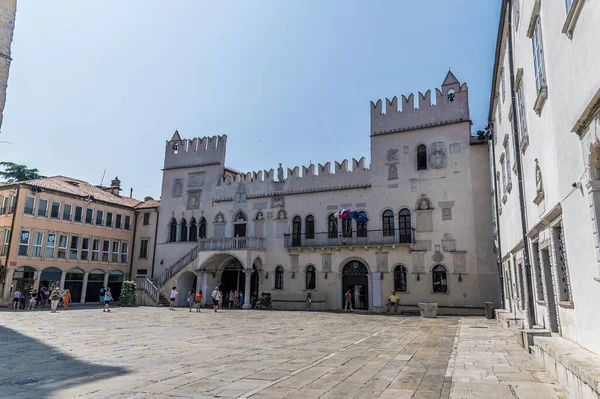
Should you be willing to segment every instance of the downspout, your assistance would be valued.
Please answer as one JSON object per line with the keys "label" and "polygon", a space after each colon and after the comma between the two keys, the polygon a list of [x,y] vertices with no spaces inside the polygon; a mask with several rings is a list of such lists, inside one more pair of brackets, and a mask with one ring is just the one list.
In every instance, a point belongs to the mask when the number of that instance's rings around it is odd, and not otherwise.
{"label": "downspout", "polygon": [[508,40],[509,69],[510,75],[511,104],[514,123],[512,124],[513,128],[513,144],[515,147],[515,160],[517,167],[518,186],[520,210],[522,235],[524,256],[526,281],[528,297],[527,328],[532,328],[534,318],[533,293],[531,275],[531,267],[528,240],[527,232],[526,209],[524,199],[523,177],[521,161],[520,144],[518,130],[519,130],[517,112],[516,97],[514,83],[515,79],[514,70],[514,63],[512,41],[512,0],[506,0],[508,4],[508,30],[507,34]]}
{"label": "downspout", "polygon": [[[21,185],[17,185],[17,192],[15,202],[15,206],[13,209],[13,217],[11,223],[11,227],[6,258],[7,263],[5,266],[5,278],[8,273],[8,269],[10,264],[10,258],[12,246],[11,244],[13,240],[14,236],[14,230],[16,222],[17,214],[18,203]],[[8,282],[5,280],[2,286],[2,300],[5,294],[5,287]],[[10,210],[10,201],[8,204]]]}
{"label": "downspout", "polygon": [[133,262],[135,251],[136,234],[137,226],[138,221],[137,223],[136,211],[134,209],[134,222],[133,237],[132,241],[130,258],[129,279],[131,281],[133,281],[132,271],[133,269]]}
{"label": "downspout", "polygon": [[497,264],[500,287],[501,301],[501,305],[502,309],[505,309],[505,297],[503,276],[502,267],[502,256],[501,243],[500,224],[499,211],[498,190],[498,186],[496,177],[497,175],[496,160],[494,144],[494,128],[492,122],[488,121],[489,129],[485,132],[488,139],[488,144],[491,149],[493,168],[494,201],[495,205],[496,231],[498,242]]}
{"label": "downspout", "polygon": [[156,211],[157,215],[156,220],[156,224],[154,240],[153,247],[152,265],[151,268],[151,279],[154,279],[154,273],[156,258],[155,259],[156,251],[157,239],[159,215],[159,209],[157,206]]}

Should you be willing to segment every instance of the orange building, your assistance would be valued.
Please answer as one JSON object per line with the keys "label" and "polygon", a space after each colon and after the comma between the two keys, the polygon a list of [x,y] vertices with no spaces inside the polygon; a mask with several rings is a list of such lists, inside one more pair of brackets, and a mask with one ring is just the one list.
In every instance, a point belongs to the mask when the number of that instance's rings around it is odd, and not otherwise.
{"label": "orange building", "polygon": [[118,299],[122,283],[129,275],[131,268],[136,219],[140,216],[136,211],[137,206],[143,207],[143,212],[148,211],[147,203],[132,198],[120,196],[120,181],[116,177],[109,187],[95,186],[83,181],[63,176],[57,176],[27,181],[0,185],[0,299],[4,305],[12,301],[12,293],[18,286],[26,300],[44,287],[58,286],[71,292],[73,302],[98,302],[101,287],[111,287],[114,299]]}

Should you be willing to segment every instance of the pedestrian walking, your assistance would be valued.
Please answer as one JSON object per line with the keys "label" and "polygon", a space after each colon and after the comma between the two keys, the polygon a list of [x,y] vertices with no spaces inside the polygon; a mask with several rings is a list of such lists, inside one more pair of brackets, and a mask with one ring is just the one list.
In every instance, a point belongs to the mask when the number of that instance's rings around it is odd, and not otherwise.
{"label": "pedestrian walking", "polygon": [[36,296],[34,293],[29,300],[29,305],[28,310],[34,310],[35,306],[37,302]]}
{"label": "pedestrian walking", "polygon": [[195,299],[195,295],[193,290],[190,290],[189,294],[188,292],[188,298],[187,298],[189,310],[189,312],[192,312],[192,308],[194,307]]}
{"label": "pedestrian walking", "polygon": [[311,307],[312,298],[310,290],[307,294],[306,299],[306,311],[310,311]]}
{"label": "pedestrian walking", "polygon": [[215,287],[215,288],[212,293],[211,296],[213,300],[213,306],[214,312],[217,312],[217,310],[219,306],[219,292],[218,287]]}
{"label": "pedestrian walking", "polygon": [[202,290],[201,290],[195,295],[196,311],[197,312],[201,312],[202,300]]}
{"label": "pedestrian walking", "polygon": [[243,291],[240,290],[239,295],[239,300],[240,306],[243,306],[244,304],[244,296]]}
{"label": "pedestrian walking", "polygon": [[17,287],[13,293],[13,309],[18,310],[20,309],[20,305],[22,294],[19,287]]}
{"label": "pedestrian walking", "polygon": [[110,312],[110,304],[113,300],[113,298],[111,292],[110,287],[108,287],[105,292],[104,299],[104,307],[103,312]]}
{"label": "pedestrian walking", "polygon": [[105,291],[106,293],[106,287],[102,286],[99,292],[99,304],[100,306],[104,305]]}
{"label": "pedestrian walking", "polygon": [[230,290],[229,297],[229,302],[228,306],[230,310],[233,306],[235,309],[234,303],[235,305],[235,295],[237,294],[237,290],[235,294],[233,290]]}
{"label": "pedestrian walking", "polygon": [[224,307],[223,304],[224,299],[224,295],[223,291],[220,291],[219,294],[219,303],[220,303],[222,308]]}
{"label": "pedestrian walking", "polygon": [[51,313],[56,313],[60,298],[61,295],[60,290],[57,286],[56,289],[55,287],[50,295],[51,309]]}
{"label": "pedestrian walking", "polygon": [[176,289],[176,287],[172,287],[172,289],[170,295],[170,305],[169,310],[174,310],[175,303],[178,292]]}
{"label": "pedestrian walking", "polygon": [[349,287],[345,295],[345,304],[344,311],[348,310],[352,311],[352,301],[351,303],[352,297],[352,293],[350,288]]}
{"label": "pedestrian walking", "polygon": [[71,300],[71,294],[69,289],[67,289],[63,297],[63,304],[65,312],[68,308],[68,305]]}
{"label": "pedestrian walking", "polygon": [[239,295],[237,289],[234,293],[233,297],[234,305],[234,309],[240,308],[239,307]]}

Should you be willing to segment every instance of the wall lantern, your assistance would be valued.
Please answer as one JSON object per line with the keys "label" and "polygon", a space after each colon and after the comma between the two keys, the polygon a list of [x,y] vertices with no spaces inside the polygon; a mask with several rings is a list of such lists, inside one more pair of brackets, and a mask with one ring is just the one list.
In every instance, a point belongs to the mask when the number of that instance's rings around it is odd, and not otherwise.
{"label": "wall lantern", "polygon": [[269,278],[269,274],[267,271],[265,274],[265,279],[268,279]]}
{"label": "wall lantern", "polygon": [[461,282],[462,282],[463,278],[462,280],[462,276],[459,272],[458,281]]}
{"label": "wall lantern", "polygon": [[417,273],[417,277],[416,280],[419,281],[420,281],[420,273]]}
{"label": "wall lantern", "polygon": [[212,278],[216,278],[216,273],[214,272],[212,272]]}
{"label": "wall lantern", "polygon": [[327,279],[328,277],[328,272],[326,272],[324,278]]}

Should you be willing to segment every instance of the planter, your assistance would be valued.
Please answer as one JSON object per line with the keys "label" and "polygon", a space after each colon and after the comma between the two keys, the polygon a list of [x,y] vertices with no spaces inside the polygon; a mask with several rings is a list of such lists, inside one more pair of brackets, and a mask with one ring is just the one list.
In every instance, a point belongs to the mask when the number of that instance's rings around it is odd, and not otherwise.
{"label": "planter", "polygon": [[421,316],[425,318],[436,318],[437,316],[438,303],[419,303],[418,305],[420,309]]}

